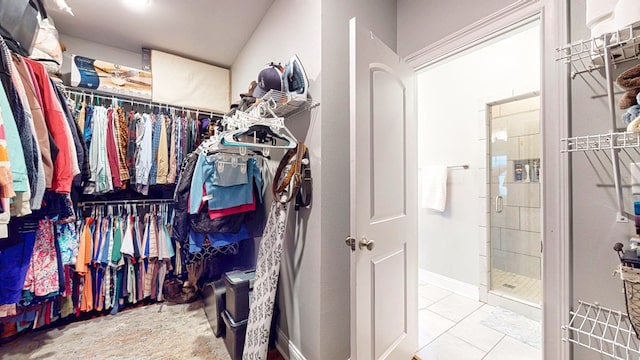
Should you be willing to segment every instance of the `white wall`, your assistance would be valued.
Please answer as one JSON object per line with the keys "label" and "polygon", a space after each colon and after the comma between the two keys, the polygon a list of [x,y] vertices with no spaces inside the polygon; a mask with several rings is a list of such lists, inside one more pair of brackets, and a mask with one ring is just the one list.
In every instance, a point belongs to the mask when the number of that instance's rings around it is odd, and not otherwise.
{"label": "white wall", "polygon": [[[308,145],[311,152],[314,199],[310,213],[301,213],[302,220],[298,222],[299,235],[286,241],[287,253],[282,267],[280,304],[284,307],[285,318],[280,323],[282,330],[306,359],[347,359],[350,355],[350,283],[349,278],[350,254],[343,242],[349,231],[349,31],[348,20],[355,16],[393,49],[396,41],[396,2],[387,0],[363,0],[353,1],[331,0],[277,0],[232,67],[232,100],[247,88],[249,82],[255,79],[260,69],[270,61],[285,61],[293,51],[299,54],[311,82],[310,92],[313,98],[320,102],[320,107],[309,115],[303,114],[286,122]],[[274,43],[273,38],[274,29],[281,29],[286,22],[288,31]],[[319,83],[332,85],[323,88]]]}
{"label": "white wall", "polygon": [[540,50],[535,44],[539,44],[539,28],[529,28],[509,38],[495,40],[473,51],[462,54],[453,59],[428,69],[418,75],[418,111],[420,142],[419,148],[420,166],[433,165],[470,165],[469,170],[452,170],[448,171],[447,208],[443,213],[421,208],[419,268],[477,287],[487,286],[487,260],[479,261],[478,255],[487,255],[487,181],[486,104],[540,89]]}
{"label": "white wall", "polygon": [[399,55],[403,57],[422,49],[455,32],[483,18],[496,12],[512,3],[516,0],[481,0],[432,1],[418,0],[398,0],[397,10],[398,24],[397,33],[398,43],[397,50]]}
{"label": "white wall", "polygon": [[[304,112],[286,120],[287,127],[293,132],[297,139],[305,142],[309,149],[313,179],[313,203],[310,210],[303,209],[296,213],[292,208],[290,211],[289,230],[300,229],[294,236],[291,232],[285,241],[285,251],[282,260],[278,303],[281,311],[280,332],[308,359],[320,358],[319,340],[320,336],[320,310],[321,292],[320,285],[321,249],[321,219],[322,179],[321,136],[320,124],[315,123],[321,118],[322,106],[310,112]],[[258,72],[271,61],[285,64],[294,53],[298,55],[304,67],[310,82],[309,92],[314,101],[322,102],[320,80],[321,64],[320,33],[321,35],[320,2],[311,0],[290,1],[284,0],[276,0],[238,56],[231,68],[232,78],[232,102],[239,99],[239,94],[246,91],[250,82],[257,79]],[[283,153],[278,153],[274,157],[280,157]]]}

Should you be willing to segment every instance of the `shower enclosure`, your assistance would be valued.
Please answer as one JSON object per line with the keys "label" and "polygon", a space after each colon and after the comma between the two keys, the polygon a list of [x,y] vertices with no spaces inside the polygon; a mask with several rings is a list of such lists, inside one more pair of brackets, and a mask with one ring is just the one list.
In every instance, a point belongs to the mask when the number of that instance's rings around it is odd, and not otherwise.
{"label": "shower enclosure", "polygon": [[490,291],[501,296],[540,307],[542,296],[541,267],[541,184],[543,180],[541,157],[540,110],[538,94],[530,94],[488,105],[489,132],[488,143],[489,150],[490,222],[489,230],[491,242],[490,263]]}

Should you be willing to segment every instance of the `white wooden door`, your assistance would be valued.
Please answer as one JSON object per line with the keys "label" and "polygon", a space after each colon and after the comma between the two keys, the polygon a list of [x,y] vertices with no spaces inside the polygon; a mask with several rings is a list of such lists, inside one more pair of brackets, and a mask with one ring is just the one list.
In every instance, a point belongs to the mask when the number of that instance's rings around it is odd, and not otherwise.
{"label": "white wooden door", "polygon": [[350,22],[350,55],[351,189],[351,225],[352,249],[351,276],[351,360],[392,359],[410,359],[417,349],[417,137],[415,91],[415,77],[411,68],[371,32],[358,24],[354,17]]}

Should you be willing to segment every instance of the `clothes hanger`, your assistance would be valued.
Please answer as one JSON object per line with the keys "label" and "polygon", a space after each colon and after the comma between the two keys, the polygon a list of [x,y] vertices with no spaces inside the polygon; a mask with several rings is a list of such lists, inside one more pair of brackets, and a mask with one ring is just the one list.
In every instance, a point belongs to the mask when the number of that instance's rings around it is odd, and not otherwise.
{"label": "clothes hanger", "polygon": [[[276,116],[270,108],[266,107],[266,111],[270,112],[273,117],[267,118],[262,116],[258,116],[256,112],[246,113],[241,111],[237,111],[231,116],[224,116],[221,122],[228,129],[223,134],[221,144],[227,146],[237,146],[265,148],[276,148],[289,149],[297,147],[297,141],[293,135],[284,124],[284,118]],[[285,144],[277,144],[277,140],[282,140]],[[267,143],[269,140],[271,144]]]}
{"label": "clothes hanger", "polygon": [[[224,133],[224,135],[221,139],[221,144],[225,146],[254,147],[268,149],[272,148],[281,149],[291,149],[297,147],[297,141],[285,126],[280,130],[284,130],[284,134],[274,132],[271,127],[263,125],[253,125],[246,129],[240,129]],[[284,144],[277,145],[277,140],[283,140]]]}

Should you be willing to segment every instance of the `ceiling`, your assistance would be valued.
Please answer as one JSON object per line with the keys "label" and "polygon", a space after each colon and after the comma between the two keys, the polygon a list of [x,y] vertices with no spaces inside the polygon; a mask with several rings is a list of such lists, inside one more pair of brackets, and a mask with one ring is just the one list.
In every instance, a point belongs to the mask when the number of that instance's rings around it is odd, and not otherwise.
{"label": "ceiling", "polygon": [[140,9],[133,8],[126,4],[126,0],[65,0],[75,15],[73,16],[56,9],[48,9],[49,14],[53,19],[59,33],[139,53],[143,47],[167,52],[211,64],[229,68],[268,10],[274,0],[152,0],[150,5]]}

